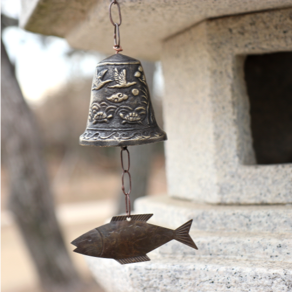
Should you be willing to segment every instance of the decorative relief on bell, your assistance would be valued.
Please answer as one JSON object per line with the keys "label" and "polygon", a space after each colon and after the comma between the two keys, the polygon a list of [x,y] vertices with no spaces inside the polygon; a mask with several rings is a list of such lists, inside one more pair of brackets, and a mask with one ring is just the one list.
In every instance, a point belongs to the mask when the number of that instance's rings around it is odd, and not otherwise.
{"label": "decorative relief on bell", "polygon": [[108,70],[106,69],[104,70],[103,70],[96,75],[96,79],[94,83],[93,84],[92,90],[98,90],[103,87],[106,83],[110,82],[113,80],[108,80],[102,81],[102,79],[105,74]]}
{"label": "decorative relief on bell", "polygon": [[156,122],[152,106],[148,87],[143,69],[139,61],[121,54],[116,54],[100,62],[96,67],[96,72],[93,80],[90,105],[89,110],[89,116],[85,132],[80,137],[80,145],[105,146],[122,146],[143,144],[166,140],[166,134],[159,127]]}
{"label": "decorative relief on bell", "polygon": [[136,82],[127,82],[126,79],[126,69],[124,69],[120,74],[117,69],[116,67],[114,70],[114,78],[117,83],[116,85],[110,86],[108,87],[111,88],[118,88],[129,87],[136,84]]}
{"label": "decorative relief on bell", "polygon": [[89,121],[93,124],[106,122],[107,124],[109,121],[109,119],[113,118],[113,113],[117,107],[108,105],[106,102],[101,102],[103,103],[99,104],[97,102],[93,102],[89,110]]}
{"label": "decorative relief on bell", "polygon": [[119,93],[116,93],[112,95],[109,97],[107,97],[107,101],[108,100],[112,102],[119,103],[123,101],[128,99],[128,95],[118,92]]}
{"label": "decorative relief on bell", "polygon": [[135,88],[132,90],[132,94],[135,96],[137,96],[139,94],[139,90]]}
{"label": "decorative relief on bell", "polygon": [[[123,119],[122,124],[129,123],[138,123],[142,124],[142,120],[144,119],[146,112],[144,107],[139,107],[134,110],[135,111],[129,112],[122,109],[120,113],[119,114],[122,119]],[[124,115],[123,110],[125,113]]]}

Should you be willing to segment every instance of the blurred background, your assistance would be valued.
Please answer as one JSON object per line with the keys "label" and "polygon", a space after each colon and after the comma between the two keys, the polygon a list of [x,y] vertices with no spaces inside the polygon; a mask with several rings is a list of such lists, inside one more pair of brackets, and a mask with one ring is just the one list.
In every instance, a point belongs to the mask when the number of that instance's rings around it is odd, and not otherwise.
{"label": "blurred background", "polygon": [[[92,78],[96,63],[107,57],[97,52],[81,51],[71,48],[65,40],[56,37],[38,35],[19,29],[17,22],[21,8],[20,0],[1,0],[2,41],[23,96],[35,119],[38,130],[36,138],[40,144],[41,154],[48,177],[50,192],[44,194],[40,192],[38,196],[52,196],[57,219],[56,226],[59,226],[69,256],[84,286],[80,291],[100,291],[92,279],[82,256],[74,253],[70,242],[80,235],[102,224],[113,215],[125,211],[124,198],[120,191],[121,183],[121,171],[118,148],[101,148],[81,147],[78,143],[79,136],[83,133],[87,120]],[[11,177],[9,169],[9,154],[5,151],[7,139],[2,134],[1,193],[1,251],[2,255],[1,260],[1,291],[6,292],[39,291],[58,291],[43,284],[42,275],[38,270],[38,261],[34,253],[39,247],[30,248],[30,240],[26,240],[26,232],[15,216],[13,205],[15,200],[11,199],[11,186],[19,183]],[[132,200],[138,196],[162,194],[166,192],[163,142],[152,145],[129,147],[131,155],[131,170],[133,182]],[[163,127],[162,120],[161,97],[163,93],[163,79],[160,63],[143,62],[149,87],[152,92],[152,99],[158,124]],[[23,210],[24,218],[29,210]],[[6,90],[2,85],[2,96]],[[22,198],[25,204],[26,198],[24,194]],[[5,58],[5,54],[1,54],[1,58]],[[2,114],[6,107],[2,107]],[[2,79],[2,83],[7,81]],[[4,126],[2,121],[2,131]]]}

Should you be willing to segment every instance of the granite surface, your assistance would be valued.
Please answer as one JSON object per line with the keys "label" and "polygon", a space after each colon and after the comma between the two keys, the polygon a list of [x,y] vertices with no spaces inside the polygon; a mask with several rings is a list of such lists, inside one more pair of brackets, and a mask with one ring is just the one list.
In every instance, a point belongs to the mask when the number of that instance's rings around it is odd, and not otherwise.
{"label": "granite surface", "polygon": [[243,69],[245,56],[249,54],[259,54],[283,51],[292,51],[292,9],[284,9],[208,20],[166,40],[163,46],[164,52],[162,60],[165,83],[165,95],[163,100],[165,129],[168,135],[166,146],[168,193],[174,197],[201,202],[220,204],[279,204],[292,203],[292,183],[291,178],[292,164],[257,165],[252,145],[252,138],[250,128],[249,102],[244,79],[244,73]]}
{"label": "granite surface", "polygon": [[[236,233],[224,232],[213,232],[191,231],[190,234],[199,249],[197,250],[191,248],[174,240],[173,240],[157,249],[152,252],[158,258],[164,259],[169,258],[174,258],[179,261],[183,261],[187,259],[195,259],[197,256],[202,257],[207,257],[227,259],[259,260],[283,262],[287,262],[292,263],[292,234],[284,233],[280,234],[266,233],[262,233],[240,232]],[[150,258],[153,255],[149,254]]]}
{"label": "granite surface", "polygon": [[91,257],[85,257],[88,264],[95,278],[107,292],[166,292],[177,292],[181,291],[192,292],[229,291],[240,292],[290,292],[292,289],[292,263],[278,262],[233,260],[213,258],[203,258],[197,257],[190,260],[156,259],[152,255],[151,262],[127,265],[122,266],[113,260],[100,259]]}
{"label": "granite surface", "polygon": [[150,223],[155,221],[162,225],[174,228],[193,218],[192,230],[197,230],[211,232],[225,231],[232,232],[252,232],[256,233],[260,232],[281,233],[287,233],[292,234],[292,204],[282,205],[242,206],[235,205],[233,206],[198,204],[173,198],[166,196],[149,197],[141,198],[135,201],[135,209],[136,213],[153,213],[154,215],[149,221]]}

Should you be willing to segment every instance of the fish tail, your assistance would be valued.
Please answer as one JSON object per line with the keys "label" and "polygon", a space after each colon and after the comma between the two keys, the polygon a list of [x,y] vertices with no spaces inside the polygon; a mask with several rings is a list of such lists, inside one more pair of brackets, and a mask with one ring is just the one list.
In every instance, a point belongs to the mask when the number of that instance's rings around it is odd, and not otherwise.
{"label": "fish tail", "polygon": [[181,225],[183,226],[178,227],[175,231],[175,237],[174,239],[178,241],[195,249],[198,249],[196,245],[192,239],[189,234],[190,228],[193,220],[191,220]]}

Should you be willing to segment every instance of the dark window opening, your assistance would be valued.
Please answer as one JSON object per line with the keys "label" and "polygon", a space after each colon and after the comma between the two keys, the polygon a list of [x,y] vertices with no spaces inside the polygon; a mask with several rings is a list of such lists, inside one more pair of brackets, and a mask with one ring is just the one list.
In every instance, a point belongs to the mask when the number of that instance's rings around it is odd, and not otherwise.
{"label": "dark window opening", "polygon": [[254,151],[256,156],[257,164],[269,164],[292,163],[292,52],[283,52],[278,53],[259,55],[251,55],[247,56],[244,67],[246,84],[250,103],[251,127]]}

